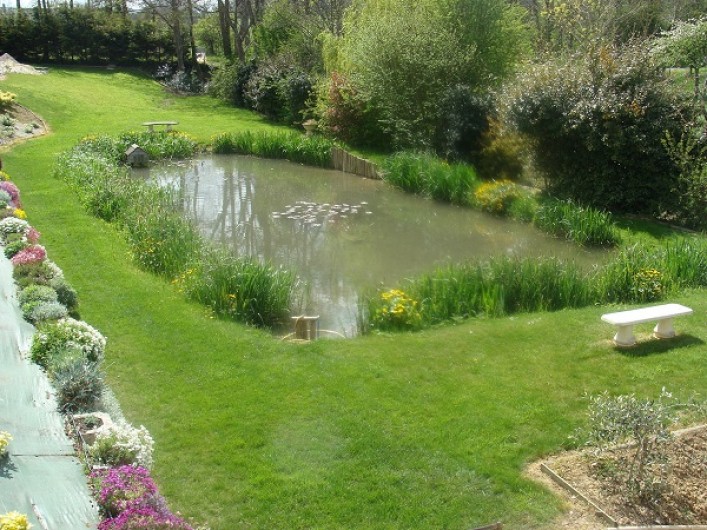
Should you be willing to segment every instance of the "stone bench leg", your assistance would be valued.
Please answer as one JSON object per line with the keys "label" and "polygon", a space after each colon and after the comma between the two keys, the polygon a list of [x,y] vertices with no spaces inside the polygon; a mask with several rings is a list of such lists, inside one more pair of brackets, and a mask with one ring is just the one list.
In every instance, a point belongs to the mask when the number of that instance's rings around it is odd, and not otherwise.
{"label": "stone bench leg", "polygon": [[172,131],[172,126],[170,125],[166,125],[166,131],[168,132]]}
{"label": "stone bench leg", "polygon": [[154,131],[154,127],[153,125],[149,125],[148,127],[147,125],[148,131],[149,133],[153,133]]}
{"label": "stone bench leg", "polygon": [[624,326],[618,326],[618,330],[614,338],[614,343],[618,346],[623,347],[627,347],[632,346],[636,344],[636,340],[633,334],[633,325],[626,325]]}
{"label": "stone bench leg", "polygon": [[673,318],[669,318],[658,321],[658,322],[654,329],[654,336],[657,338],[671,338],[675,336],[675,332],[673,326]]}

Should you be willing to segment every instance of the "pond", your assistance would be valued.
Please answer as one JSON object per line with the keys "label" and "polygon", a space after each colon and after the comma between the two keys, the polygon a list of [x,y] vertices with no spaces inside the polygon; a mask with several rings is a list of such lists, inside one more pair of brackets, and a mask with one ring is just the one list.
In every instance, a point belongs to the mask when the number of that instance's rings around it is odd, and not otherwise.
{"label": "pond", "polygon": [[530,256],[557,256],[587,265],[601,260],[602,252],[591,252],[541,233],[530,225],[499,218],[469,209],[435,202],[399,191],[380,181],[365,179],[352,175],[279,161],[242,156],[214,155],[183,162],[150,168],[149,175],[162,185],[173,187],[181,196],[186,213],[195,220],[204,236],[229,247],[239,256],[253,256],[296,272],[307,287],[293,314],[321,315],[320,327],[349,336],[356,334],[357,299],[360,293],[382,286],[394,287],[402,280],[447,264],[497,255]]}

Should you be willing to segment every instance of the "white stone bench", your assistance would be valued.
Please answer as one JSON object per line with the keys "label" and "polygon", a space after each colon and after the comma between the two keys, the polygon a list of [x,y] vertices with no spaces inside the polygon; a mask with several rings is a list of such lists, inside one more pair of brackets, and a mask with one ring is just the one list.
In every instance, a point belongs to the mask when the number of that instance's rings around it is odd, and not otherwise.
{"label": "white stone bench", "polygon": [[611,313],[602,315],[601,320],[619,327],[613,341],[617,346],[626,347],[635,345],[636,341],[633,332],[633,326],[637,324],[656,321],[657,323],[654,329],[654,336],[658,338],[668,338],[676,336],[672,324],[675,317],[692,314],[694,310],[679,304],[665,304],[632,310]]}
{"label": "white stone bench", "polygon": [[144,122],[142,125],[148,128],[148,132],[154,132],[154,126],[165,126],[165,131],[171,131],[173,126],[178,125],[178,121],[154,121],[150,122]]}

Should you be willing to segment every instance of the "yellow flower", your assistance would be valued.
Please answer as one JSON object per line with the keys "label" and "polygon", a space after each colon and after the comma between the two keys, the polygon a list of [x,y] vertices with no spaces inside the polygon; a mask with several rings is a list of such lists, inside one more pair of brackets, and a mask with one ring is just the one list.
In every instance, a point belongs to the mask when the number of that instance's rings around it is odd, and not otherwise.
{"label": "yellow flower", "polygon": [[27,217],[26,213],[24,210],[17,208],[13,210],[13,216],[18,218],[21,219],[26,219]]}

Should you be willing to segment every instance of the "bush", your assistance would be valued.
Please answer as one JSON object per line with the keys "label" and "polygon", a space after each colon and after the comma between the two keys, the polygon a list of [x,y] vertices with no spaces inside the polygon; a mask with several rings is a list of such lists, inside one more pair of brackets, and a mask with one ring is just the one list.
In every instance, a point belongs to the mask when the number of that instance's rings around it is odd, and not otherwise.
{"label": "bush", "polygon": [[663,144],[671,157],[678,167],[680,172],[677,182],[671,192],[678,198],[673,211],[663,216],[672,222],[678,222],[686,226],[700,230],[707,230],[707,146],[705,142],[707,138],[700,135],[699,139],[685,135],[678,141],[667,134]]}
{"label": "bush", "polygon": [[677,97],[643,51],[639,47],[619,50],[602,49],[585,55],[534,66],[512,87],[509,99],[510,117],[520,131],[531,140],[536,164],[543,174],[552,193],[563,198],[569,198],[590,206],[609,210],[656,214],[672,206],[665,201],[673,200],[667,191],[675,187],[678,170],[660,143],[666,131],[678,136],[683,126],[682,115],[689,115],[687,101]]}
{"label": "bush", "polygon": [[434,135],[433,145],[436,152],[446,159],[456,159],[468,161],[475,160],[482,148],[483,137],[489,132],[493,115],[494,103],[489,95],[475,94],[470,87],[461,84],[448,88],[439,103],[439,116]]}
{"label": "bush", "polygon": [[251,78],[257,70],[257,64],[254,60],[246,63],[237,63],[227,64],[217,69],[214,74],[209,85],[209,92],[216,97],[241,108],[250,108],[250,102],[246,95],[246,89]]}
{"label": "bush", "polygon": [[9,234],[18,234],[25,235],[29,228],[29,224],[27,221],[19,219],[15,217],[7,217],[0,220],[0,240],[5,241]]}
{"label": "bush", "polygon": [[96,362],[88,362],[82,357],[70,357],[54,367],[51,374],[53,383],[57,391],[57,398],[59,409],[63,412],[76,412],[96,410],[102,394],[104,386],[103,376]]}
{"label": "bush", "polygon": [[10,194],[6,191],[2,189],[0,189],[0,208],[7,208],[10,204],[12,200],[12,198]]}
{"label": "bush", "polygon": [[93,471],[90,476],[91,481],[98,494],[98,504],[101,511],[106,517],[114,517],[131,508],[147,506],[158,494],[157,487],[146,468],[139,466],[123,465],[105,470]]}
{"label": "bush", "polygon": [[6,258],[10,259],[14,256],[19,252],[27,247],[29,243],[23,239],[19,239],[11,242],[7,242],[4,250],[4,254]]}
{"label": "bush", "polygon": [[484,211],[495,214],[503,215],[510,209],[512,205],[521,195],[519,187],[512,182],[507,180],[501,180],[484,183],[478,186],[474,192],[474,202]]}
{"label": "bush", "polygon": [[71,318],[65,318],[56,323],[49,324],[42,327],[34,336],[30,352],[32,360],[46,369],[52,358],[60,355],[69,348],[77,348],[81,350],[86,360],[94,363],[102,360],[104,354],[106,342],[105,338],[94,328],[82,321],[75,320]]}
{"label": "bush", "polygon": [[332,72],[330,79],[319,86],[316,112],[320,127],[331,135],[352,145],[380,148],[391,144],[390,137],[383,132],[380,124],[378,112],[370,105],[351,82],[348,77],[338,72]]}
{"label": "bush", "polygon": [[0,190],[2,190],[9,194],[11,200],[10,205],[16,207],[16,208],[20,206],[20,194],[19,190],[15,184],[9,181],[0,181]]}
{"label": "bush", "polygon": [[55,321],[64,318],[68,316],[67,308],[59,302],[53,301],[55,302],[33,302],[22,307],[23,316],[27,321],[35,325],[38,325],[44,322],[51,321]]}
{"label": "bush", "polygon": [[0,91],[0,111],[4,112],[6,110],[15,102],[16,98],[16,94],[10,92]]}
{"label": "bush", "polygon": [[152,457],[154,441],[145,427],[136,428],[125,422],[117,422],[112,428],[99,431],[94,444],[89,447],[89,454],[97,463],[112,466],[135,465],[150,468],[152,464]]}
{"label": "bush", "polygon": [[4,514],[0,515],[0,529],[5,530],[29,530],[33,527],[29,522],[26,515],[15,512],[9,512]]}
{"label": "bush", "polygon": [[42,262],[46,259],[46,251],[44,247],[40,245],[30,245],[17,252],[11,259],[13,266],[38,264]]}
{"label": "bush", "polygon": [[416,330],[420,328],[422,324],[422,318],[419,308],[419,302],[413,299],[403,291],[398,289],[394,289],[387,291],[381,292],[377,298],[373,298],[369,304],[370,324],[371,328],[383,330]]}
{"label": "bush", "polygon": [[72,313],[76,311],[78,307],[78,295],[74,288],[62,277],[55,277],[49,282],[50,287],[56,291],[58,302],[65,306],[70,313]]}
{"label": "bush", "polygon": [[29,285],[19,293],[18,302],[21,308],[28,304],[38,302],[58,302],[58,297],[57,293],[52,287],[45,285]]}
{"label": "bush", "polygon": [[17,265],[13,267],[13,277],[19,288],[23,289],[32,284],[49,285],[50,281],[58,275],[57,271],[48,260],[44,261]]}
{"label": "bush", "polygon": [[312,91],[312,82],[307,74],[295,67],[273,63],[266,63],[261,65],[249,80],[246,86],[246,97],[253,109],[263,114],[271,120],[294,124],[301,123],[304,109]]}

